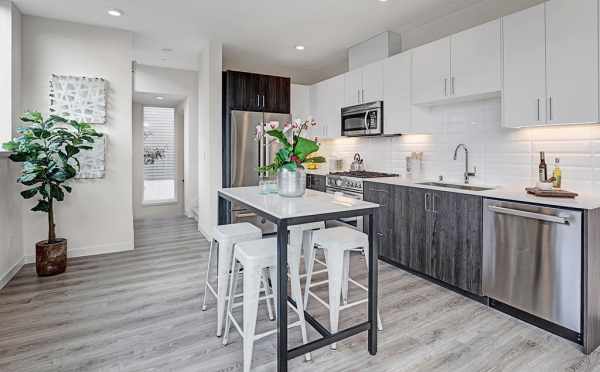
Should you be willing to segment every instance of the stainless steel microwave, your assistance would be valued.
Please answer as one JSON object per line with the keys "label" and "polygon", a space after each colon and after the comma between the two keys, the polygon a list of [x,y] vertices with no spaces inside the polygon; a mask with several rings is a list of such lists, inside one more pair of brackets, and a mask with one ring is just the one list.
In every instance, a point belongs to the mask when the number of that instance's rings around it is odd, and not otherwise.
{"label": "stainless steel microwave", "polygon": [[343,136],[368,136],[383,135],[383,101],[376,101],[374,102],[358,105],[342,108],[341,115],[341,120],[342,124],[341,131]]}

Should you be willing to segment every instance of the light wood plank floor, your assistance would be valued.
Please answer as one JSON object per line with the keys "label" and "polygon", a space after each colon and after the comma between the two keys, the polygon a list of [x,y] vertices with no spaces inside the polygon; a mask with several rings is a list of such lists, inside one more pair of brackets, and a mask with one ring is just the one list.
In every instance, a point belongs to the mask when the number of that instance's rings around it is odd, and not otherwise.
{"label": "light wood plank floor", "polygon": [[[0,371],[240,371],[242,362],[240,337],[232,331],[231,344],[224,348],[214,335],[216,318],[212,298],[207,312],[200,311],[208,244],[196,230],[194,221],[183,218],[165,220],[136,221],[136,250],[129,252],[71,259],[67,273],[53,278],[36,278],[33,265],[26,265],[0,294]],[[600,353],[584,356],[576,345],[395,268],[382,263],[380,267],[380,287],[381,309],[385,329],[380,335],[380,353],[373,358],[366,352],[366,335],[357,336],[338,344],[338,351],[323,349],[313,353],[313,361],[308,363],[299,358],[289,363],[293,371],[600,371]],[[274,371],[274,336],[257,342],[254,361],[255,371]],[[366,309],[360,308],[342,314],[343,325],[362,320]],[[352,274],[362,282],[367,281],[361,257],[354,256]],[[309,308],[327,325],[326,311],[315,300]],[[274,326],[261,310],[260,326],[264,329]],[[292,330],[289,342],[297,342],[300,335]]]}

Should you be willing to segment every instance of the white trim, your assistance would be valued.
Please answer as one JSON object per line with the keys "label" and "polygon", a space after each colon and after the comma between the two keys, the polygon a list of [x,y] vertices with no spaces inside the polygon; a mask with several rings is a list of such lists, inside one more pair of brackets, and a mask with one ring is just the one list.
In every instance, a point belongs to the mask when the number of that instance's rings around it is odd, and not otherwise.
{"label": "white trim", "polygon": [[[121,243],[107,244],[97,245],[78,248],[67,248],[67,256],[70,258],[102,254],[122,252],[125,251],[129,251],[134,249],[134,242],[119,242]],[[25,263],[35,263],[35,256],[25,256]]]}
{"label": "white trim", "polygon": [[142,207],[148,207],[166,205],[170,205],[177,204],[179,203],[177,199],[164,199],[166,200],[150,201],[146,201],[142,202]]}
{"label": "white trim", "polygon": [[0,278],[0,289],[4,288],[10,281],[20,270],[24,265],[25,263],[25,259],[23,256],[9,271]]}

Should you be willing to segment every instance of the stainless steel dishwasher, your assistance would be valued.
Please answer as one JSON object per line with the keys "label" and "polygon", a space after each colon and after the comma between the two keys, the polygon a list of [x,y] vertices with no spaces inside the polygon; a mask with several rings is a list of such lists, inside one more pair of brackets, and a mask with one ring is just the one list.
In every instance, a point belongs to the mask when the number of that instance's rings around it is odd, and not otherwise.
{"label": "stainless steel dishwasher", "polygon": [[484,205],[483,294],[495,300],[575,332],[581,335],[582,221],[582,215],[580,211],[552,208],[529,204],[486,199]]}

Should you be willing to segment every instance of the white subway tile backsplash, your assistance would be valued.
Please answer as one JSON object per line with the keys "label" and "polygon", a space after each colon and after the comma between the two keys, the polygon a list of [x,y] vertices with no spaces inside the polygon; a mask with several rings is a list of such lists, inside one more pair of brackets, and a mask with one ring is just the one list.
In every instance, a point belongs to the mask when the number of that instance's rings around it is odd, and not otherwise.
{"label": "white subway tile backsplash", "polygon": [[412,152],[423,152],[423,175],[428,178],[437,178],[440,174],[450,181],[462,181],[464,170],[464,151],[461,150],[457,161],[453,160],[454,149],[460,143],[466,143],[470,150],[470,165],[478,167],[478,175],[473,179],[473,183],[522,187],[534,184],[538,176],[539,151],[545,151],[549,172],[552,172],[555,157],[560,157],[564,187],[581,192],[592,192],[600,187],[600,126],[594,125],[545,127],[541,128],[513,129],[501,128],[501,112],[499,98],[430,108],[430,122],[415,121],[414,126],[426,125],[434,130],[428,135],[407,135],[389,138],[347,138],[323,141],[321,153],[325,156],[335,155],[344,158],[346,169],[350,166],[354,153],[358,152],[362,155],[368,170],[393,172],[404,174],[406,168],[405,159]]}

